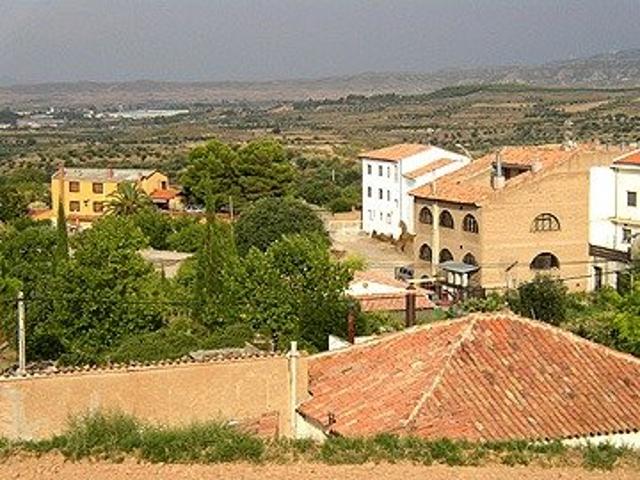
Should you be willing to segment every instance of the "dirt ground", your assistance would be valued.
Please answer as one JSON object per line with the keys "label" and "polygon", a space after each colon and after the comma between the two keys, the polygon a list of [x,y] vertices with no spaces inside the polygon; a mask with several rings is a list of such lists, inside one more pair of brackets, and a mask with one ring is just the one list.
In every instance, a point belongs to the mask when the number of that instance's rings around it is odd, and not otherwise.
{"label": "dirt ground", "polygon": [[139,464],[134,461],[127,461],[121,464],[83,461],[76,463],[66,461],[60,456],[48,455],[40,458],[29,457],[25,458],[11,457],[0,464],[0,479],[67,480],[196,480],[223,479],[246,480],[278,480],[288,478],[300,480],[370,480],[374,479],[395,480],[545,480],[558,480],[640,480],[640,471],[617,469],[612,472],[597,472],[571,468],[546,468],[493,466],[489,467],[461,467],[372,464],[352,466],[331,466],[320,464],[266,465],[234,464],[212,465],[183,465]]}

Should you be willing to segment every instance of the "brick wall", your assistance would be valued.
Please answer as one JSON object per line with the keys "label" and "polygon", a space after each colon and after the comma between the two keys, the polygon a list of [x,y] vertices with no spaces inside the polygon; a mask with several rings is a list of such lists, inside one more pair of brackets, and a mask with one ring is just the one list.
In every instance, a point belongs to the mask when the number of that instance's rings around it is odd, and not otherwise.
{"label": "brick wall", "polygon": [[[69,417],[99,410],[116,410],[125,412],[145,421],[171,425],[210,420],[230,421],[262,435],[291,435],[290,383],[288,358],[282,356],[262,357],[194,363],[173,364],[90,371],[75,371],[71,373],[0,379],[0,437],[31,439],[45,438],[62,431],[67,424]],[[304,356],[298,359],[298,401],[303,400],[307,394],[307,362]]]}

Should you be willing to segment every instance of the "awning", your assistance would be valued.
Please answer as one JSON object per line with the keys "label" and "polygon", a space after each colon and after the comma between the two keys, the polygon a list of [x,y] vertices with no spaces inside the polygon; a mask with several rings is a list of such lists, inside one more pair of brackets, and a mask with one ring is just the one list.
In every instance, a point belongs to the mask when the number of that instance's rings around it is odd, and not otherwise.
{"label": "awning", "polygon": [[480,269],[478,266],[473,265],[462,262],[451,261],[447,261],[437,265],[443,270],[455,273],[466,274],[472,273]]}

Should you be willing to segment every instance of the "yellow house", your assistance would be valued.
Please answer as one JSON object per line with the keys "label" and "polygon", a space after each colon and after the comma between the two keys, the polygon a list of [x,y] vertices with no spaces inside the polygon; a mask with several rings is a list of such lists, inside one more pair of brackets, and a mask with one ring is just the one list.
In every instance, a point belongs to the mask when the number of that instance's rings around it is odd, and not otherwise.
{"label": "yellow house", "polygon": [[62,167],[51,178],[52,218],[57,218],[59,205],[63,205],[65,215],[70,223],[83,224],[89,223],[105,213],[107,204],[110,200],[109,195],[115,192],[119,183],[130,182],[137,184],[158,206],[168,208],[170,200],[178,194],[177,190],[170,188],[167,176],[157,170],[127,169],[66,168]]}

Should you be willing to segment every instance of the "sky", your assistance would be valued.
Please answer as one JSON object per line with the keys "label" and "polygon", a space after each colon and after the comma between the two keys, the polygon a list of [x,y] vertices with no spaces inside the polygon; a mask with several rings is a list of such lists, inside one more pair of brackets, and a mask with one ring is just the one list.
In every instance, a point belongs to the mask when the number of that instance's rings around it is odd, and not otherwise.
{"label": "sky", "polygon": [[265,80],[299,78],[315,78],[373,72],[432,72],[440,69],[512,64],[532,64],[640,47],[640,0],[102,0],[0,0],[0,82],[20,83],[88,80],[97,81],[166,80],[185,81]]}

